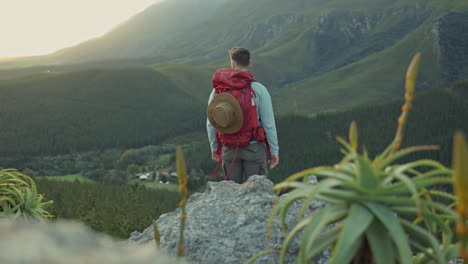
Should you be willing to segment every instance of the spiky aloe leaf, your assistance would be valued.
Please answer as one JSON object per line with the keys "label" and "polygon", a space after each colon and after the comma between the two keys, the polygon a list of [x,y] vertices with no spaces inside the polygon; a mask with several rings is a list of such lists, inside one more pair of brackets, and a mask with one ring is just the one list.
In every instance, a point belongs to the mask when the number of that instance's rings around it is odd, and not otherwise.
{"label": "spiky aloe leaf", "polygon": [[456,196],[445,192],[434,190],[428,190],[427,192],[432,196],[436,196],[447,199],[452,201],[456,201]]}
{"label": "spiky aloe leaf", "polygon": [[[402,219],[400,220],[406,231],[412,236],[411,240],[416,241],[423,241],[430,244],[434,255],[434,257],[438,264],[444,264],[449,262],[445,259],[441,251],[441,246],[435,237],[429,232],[423,228],[422,228],[417,225],[416,225],[406,220]],[[415,237],[419,237],[421,239],[416,240]]]}
{"label": "spiky aloe leaf", "polygon": [[272,253],[276,253],[280,252],[280,250],[274,249],[270,249],[263,251],[252,257],[244,264],[251,264],[255,262],[258,258],[264,255],[266,255]]}
{"label": "spiky aloe leaf", "polygon": [[[286,233],[286,224],[285,220],[287,211],[292,204],[296,201],[305,198],[309,200],[317,199],[317,195],[319,195],[321,191],[339,185],[340,181],[333,179],[327,179],[315,185],[297,182],[285,183],[279,184],[275,186],[275,189],[280,189],[286,186],[297,189],[288,194],[282,199],[279,202],[273,209],[268,219],[267,230],[268,237],[270,236],[272,227],[273,221],[277,214],[280,213],[280,222],[282,231]],[[298,219],[301,218],[305,210],[301,209],[298,215]]]}
{"label": "spiky aloe leaf", "polygon": [[357,173],[358,182],[359,186],[360,186],[366,190],[371,192],[376,190],[378,184],[378,180],[375,172],[372,165],[371,161],[365,155],[363,156],[358,158],[358,162],[357,163],[358,165],[356,175]]}
{"label": "spiky aloe leaf", "polygon": [[336,224],[330,229],[322,232],[318,238],[312,241],[312,243],[306,245],[304,249],[306,259],[311,259],[316,255],[322,251],[326,249],[336,242],[342,229],[343,229],[343,225],[341,222],[340,224]]}
{"label": "spiky aloe leaf", "polygon": [[319,218],[323,217],[323,214],[319,211],[317,215],[317,213],[313,216],[305,219],[301,221],[296,225],[293,228],[287,235],[284,240],[283,243],[282,247],[280,251],[280,264],[284,264],[287,251],[288,247],[292,240],[300,231],[304,229],[304,227],[308,225],[310,222],[314,220],[314,218]]}
{"label": "spiky aloe leaf", "polygon": [[372,254],[376,260],[376,264],[393,264],[396,262],[395,257],[395,246],[392,242],[392,240],[387,231],[380,221],[374,219],[374,220],[367,230],[366,233],[366,237],[368,241],[371,248]]}
{"label": "spiky aloe leaf", "polygon": [[[325,190],[338,185],[339,183],[340,182],[333,179],[328,179],[330,180],[325,180],[313,186],[308,186],[304,187],[309,190],[307,195],[303,201],[301,207],[298,212],[297,219],[299,220],[301,219],[308,208],[310,204],[313,200],[317,200],[317,196],[321,193],[322,190]],[[282,217],[286,216],[285,215],[285,211],[284,214],[282,211]]]}
{"label": "spiky aloe leaf", "polygon": [[[310,192],[308,189],[301,189],[292,192],[279,201],[279,203],[275,206],[270,214],[270,215],[267,222],[267,237],[270,238],[273,223],[276,216],[276,215],[282,211],[287,211],[293,202],[303,198]],[[286,227],[285,218],[281,216],[280,220],[281,230],[286,233]],[[304,183],[299,183],[295,182],[290,184],[293,186],[296,185],[302,184]]]}
{"label": "spiky aloe leaf", "polygon": [[349,263],[355,254],[360,245],[356,245],[359,240],[363,237],[364,233],[371,223],[375,216],[366,208],[358,204],[352,204],[347,217],[346,218],[344,227],[340,235],[337,243],[334,249],[334,253],[330,261],[331,264]]}
{"label": "spiky aloe leaf", "polygon": [[418,146],[402,149],[384,158],[383,157],[379,160],[375,159],[374,161],[377,166],[378,164],[377,169],[383,169],[388,166],[390,165],[397,160],[406,156],[412,153],[422,151],[433,151],[438,150],[441,148],[439,146],[433,145],[428,145],[426,146]]}
{"label": "spiky aloe leaf", "polygon": [[370,210],[383,225],[387,230],[389,234],[392,238],[396,245],[399,258],[401,264],[411,264],[412,256],[408,239],[401,225],[399,220],[395,214],[390,210],[384,206],[373,202],[364,202],[365,206]]}
{"label": "spiky aloe leaf", "polygon": [[[414,179],[412,180],[417,189],[444,184],[451,184],[453,180],[449,177],[430,177],[432,178],[428,178]],[[379,189],[379,194],[394,195],[402,195],[409,194],[412,192],[411,191],[406,184],[402,182],[399,182],[394,185],[387,187],[386,187]]]}
{"label": "spiky aloe leaf", "polygon": [[[347,209],[343,207],[339,206],[330,206],[318,209],[310,216],[303,221],[305,228],[302,237],[299,250],[298,261],[305,264],[310,262],[310,260],[306,258],[307,248],[317,239],[321,232],[326,226],[339,220],[343,218],[347,214]],[[283,263],[286,252],[287,246],[285,247],[286,244],[284,242],[280,257],[280,263]],[[291,234],[284,240],[289,242],[290,242],[291,238]]]}
{"label": "spiky aloe leaf", "polygon": [[355,150],[351,144],[346,141],[346,140],[341,137],[336,137],[336,140],[345,148],[341,151],[346,157],[349,153],[350,154],[355,152]]}

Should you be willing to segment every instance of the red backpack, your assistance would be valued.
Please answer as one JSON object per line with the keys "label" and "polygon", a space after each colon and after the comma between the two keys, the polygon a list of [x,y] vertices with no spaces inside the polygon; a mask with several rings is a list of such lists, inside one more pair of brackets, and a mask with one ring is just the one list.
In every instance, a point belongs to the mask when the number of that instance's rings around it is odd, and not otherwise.
{"label": "red backpack", "polygon": [[[243,148],[248,147],[251,141],[266,142],[266,137],[263,127],[259,126],[258,119],[257,108],[253,99],[256,95],[251,86],[251,82],[255,81],[251,71],[242,71],[229,68],[225,69],[221,69],[216,71],[213,77],[213,87],[215,91],[215,94],[229,93],[237,99],[241,107],[243,115],[243,124],[239,131],[227,134],[217,131],[216,136],[218,143],[218,148],[217,152],[221,155],[221,149],[223,145],[227,147],[235,147],[236,149],[233,159],[233,162],[237,155],[238,148]],[[226,176],[227,180],[232,167],[232,163]],[[218,165],[213,176],[215,176],[220,163]]]}

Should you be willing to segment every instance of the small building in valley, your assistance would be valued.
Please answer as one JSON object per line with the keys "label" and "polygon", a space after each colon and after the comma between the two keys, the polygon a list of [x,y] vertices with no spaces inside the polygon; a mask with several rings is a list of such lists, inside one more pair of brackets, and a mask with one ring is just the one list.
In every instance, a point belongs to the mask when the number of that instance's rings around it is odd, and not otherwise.
{"label": "small building in valley", "polygon": [[142,173],[144,174],[140,174],[136,176],[140,181],[148,181],[150,177],[150,173]]}

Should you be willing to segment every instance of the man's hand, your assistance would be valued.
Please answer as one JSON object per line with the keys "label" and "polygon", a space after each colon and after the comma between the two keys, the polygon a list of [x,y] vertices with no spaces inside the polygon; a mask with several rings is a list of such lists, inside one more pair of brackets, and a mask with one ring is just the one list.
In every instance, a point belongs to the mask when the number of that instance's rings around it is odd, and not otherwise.
{"label": "man's hand", "polygon": [[269,160],[270,168],[271,169],[272,169],[277,166],[277,165],[279,162],[279,156],[277,155],[272,155],[271,158],[270,162]]}
{"label": "man's hand", "polygon": [[212,152],[212,159],[218,162],[220,162],[221,157],[220,156],[217,152]]}

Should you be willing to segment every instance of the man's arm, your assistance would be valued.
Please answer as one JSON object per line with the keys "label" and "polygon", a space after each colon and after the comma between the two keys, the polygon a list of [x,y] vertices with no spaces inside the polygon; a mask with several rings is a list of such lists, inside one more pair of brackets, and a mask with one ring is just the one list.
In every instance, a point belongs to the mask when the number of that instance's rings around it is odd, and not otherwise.
{"label": "man's arm", "polygon": [[261,124],[265,131],[267,140],[271,150],[272,158],[271,162],[270,167],[274,167],[279,161],[279,148],[277,134],[271,97],[268,91],[264,86],[256,82],[252,84],[255,86],[258,100],[257,107],[258,112]]}
{"label": "man's arm", "polygon": [[[214,153],[217,152],[218,146],[218,144],[216,138],[216,130],[212,124],[210,123],[208,119],[207,118],[206,124],[208,137],[212,154],[212,159],[218,161],[219,158],[216,154],[216,157]],[[215,92],[214,94],[214,90],[213,90],[209,97],[208,104],[212,102]]]}

